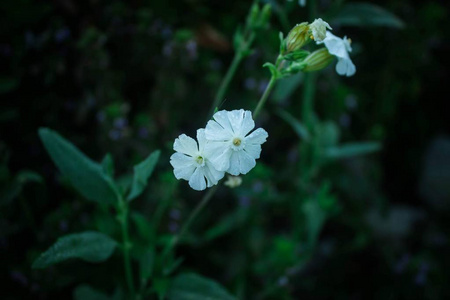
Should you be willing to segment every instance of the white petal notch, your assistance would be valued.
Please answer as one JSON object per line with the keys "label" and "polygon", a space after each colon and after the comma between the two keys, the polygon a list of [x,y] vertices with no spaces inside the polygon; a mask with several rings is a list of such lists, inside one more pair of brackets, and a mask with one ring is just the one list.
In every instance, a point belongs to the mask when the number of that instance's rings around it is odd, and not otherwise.
{"label": "white petal notch", "polygon": [[349,54],[352,50],[351,45],[351,40],[344,37],[343,39],[332,34],[331,32],[327,31],[325,39],[321,42],[317,42],[318,45],[324,43],[330,54],[336,56],[338,60],[336,67],[336,72],[340,75],[349,77],[354,75],[356,72],[356,68],[351,59],[350,58]]}
{"label": "white petal notch", "polygon": [[183,179],[188,181],[191,188],[195,190],[200,191],[217,184],[224,176],[224,172],[216,169],[205,152],[205,148],[209,142],[205,137],[205,129],[199,129],[197,132],[198,145],[194,139],[183,134],[176,139],[173,147],[176,152],[170,157],[170,162],[174,169],[174,174],[177,179]]}
{"label": "white petal notch", "polygon": [[205,147],[204,151],[215,169],[236,176],[240,174],[247,174],[256,164],[256,160],[260,157],[261,149],[261,145],[268,139],[268,133],[261,127],[249,134],[255,125],[251,112],[241,109],[230,111],[223,110],[214,114],[213,119],[208,122],[205,129],[205,135],[208,142]]}

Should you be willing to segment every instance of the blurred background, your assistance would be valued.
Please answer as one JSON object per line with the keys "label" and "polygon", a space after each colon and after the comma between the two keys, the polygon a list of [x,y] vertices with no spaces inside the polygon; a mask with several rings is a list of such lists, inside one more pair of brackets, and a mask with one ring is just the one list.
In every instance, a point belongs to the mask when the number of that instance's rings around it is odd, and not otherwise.
{"label": "blurred background", "polygon": [[[243,184],[235,189],[221,188],[178,251],[184,258],[182,268],[213,278],[242,299],[442,299],[450,296],[450,128],[447,89],[449,74],[447,62],[450,49],[447,1],[378,1],[371,3],[382,9],[381,17],[368,18],[349,1],[317,0],[318,16],[329,22],[335,34],[352,38],[353,51],[351,57],[358,70],[353,78],[339,77],[332,66],[318,73],[314,105],[318,117],[325,122],[323,133],[331,127],[331,141],[374,141],[381,144],[381,150],[372,154],[341,159],[325,164],[313,180],[324,196],[319,209],[305,205],[301,212],[293,212],[291,203],[297,196],[296,170],[301,142],[288,122],[273,112],[281,108],[300,119],[303,76],[299,75],[278,83],[257,123],[270,133],[256,168],[243,178]],[[200,198],[200,193],[191,190],[185,181],[176,181],[169,160],[174,139],[182,132],[194,137],[197,128],[204,127],[215,94],[233,57],[233,34],[245,20],[252,1],[157,0],[145,1],[1,0],[0,57],[2,68],[0,79],[1,110],[0,115],[0,272],[2,296],[8,299],[38,299],[67,297],[79,283],[88,283],[107,292],[113,291],[112,280],[121,280],[121,262],[119,256],[107,265],[92,266],[86,263],[70,262],[44,270],[32,270],[30,266],[34,259],[61,235],[94,228],[114,231],[104,216],[83,200],[59,174],[36,134],[39,127],[48,127],[57,131],[97,162],[108,152],[114,156],[118,181],[125,180],[134,165],[156,149],[161,149],[162,155],[145,194],[132,207],[151,220],[159,201],[168,202],[159,232],[162,238],[176,232]],[[256,37],[253,53],[244,60],[232,81],[221,109],[253,109],[267,84],[271,74],[261,65],[275,60],[279,47],[278,32],[287,33],[297,22],[312,21],[306,8],[293,1],[262,1],[273,5],[270,27]],[[318,228],[314,251],[304,255],[302,240],[292,233],[296,217],[306,223],[305,230]]]}

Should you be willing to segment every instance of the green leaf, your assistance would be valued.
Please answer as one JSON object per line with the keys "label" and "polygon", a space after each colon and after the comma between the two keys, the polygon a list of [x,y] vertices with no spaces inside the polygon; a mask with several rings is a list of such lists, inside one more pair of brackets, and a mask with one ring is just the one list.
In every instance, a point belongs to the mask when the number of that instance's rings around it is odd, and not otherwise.
{"label": "green leaf", "polygon": [[306,222],[307,238],[309,246],[313,249],[319,236],[321,230],[325,222],[326,218],[326,212],[320,207],[318,199],[312,198],[306,200],[302,207],[303,213],[304,213]]}
{"label": "green leaf", "polygon": [[317,138],[317,142],[319,146],[325,147],[329,147],[337,145],[339,141],[340,137],[340,129],[334,122],[330,121],[323,121],[325,122],[321,122],[316,126],[315,130]]}
{"label": "green leaf", "polygon": [[330,147],[325,149],[324,155],[328,158],[335,159],[339,159],[352,157],[356,156],[365,155],[375,152],[379,151],[381,148],[381,144],[377,142],[363,142],[359,143],[348,143]]}
{"label": "green leaf", "polygon": [[238,299],[231,295],[230,295],[226,289],[216,282],[210,279],[201,276],[194,273],[188,273],[186,274],[182,274],[176,277],[171,284],[167,295],[168,299],[173,300],[196,300],[200,299],[207,300],[233,300]]}
{"label": "green leaf", "polygon": [[137,230],[137,232],[141,240],[148,241],[152,239],[153,228],[151,222],[143,215],[137,212],[133,212],[131,215],[131,218],[135,225]]}
{"label": "green leaf", "polygon": [[67,235],[58,239],[57,242],[46,251],[33,263],[32,268],[39,269],[45,268],[51,265],[73,258],[78,258],[90,262],[103,262],[111,256],[117,244],[113,239],[101,233],[93,231],[86,231],[86,232]]}
{"label": "green leaf", "polygon": [[89,286],[84,284],[79,286],[74,290],[73,295],[73,299],[76,300],[110,300],[110,297],[107,296],[101,292],[96,290]]}
{"label": "green leaf", "polygon": [[55,132],[46,128],[40,128],[39,133],[40,137],[53,161],[56,165],[62,174],[68,178],[77,191],[89,200],[101,203],[115,203],[118,196],[118,191],[112,179],[103,172],[103,168],[100,164],[96,163],[87,157],[73,145]]}
{"label": "green leaf", "polygon": [[281,77],[282,76],[280,72],[276,67],[274,64],[267,62],[263,64],[263,68],[264,67],[270,68],[269,69],[273,77],[277,79]]}
{"label": "green leaf", "polygon": [[109,152],[108,154],[106,154],[101,163],[103,171],[105,174],[112,178],[114,177],[114,164],[112,156]]}
{"label": "green leaf", "polygon": [[395,28],[400,29],[405,27],[404,22],[396,16],[390,12],[381,7],[371,3],[346,3],[337,15],[333,18],[331,23],[334,25],[345,26],[379,26]]}
{"label": "green leaf", "polygon": [[148,280],[151,276],[153,272],[154,265],[155,259],[155,251],[154,247],[148,247],[141,256],[139,260],[140,274],[141,281],[142,280]]}
{"label": "green leaf", "polygon": [[148,179],[151,175],[158,161],[161,151],[157,150],[152,153],[143,161],[134,167],[134,174],[132,186],[131,191],[127,198],[129,202],[130,201],[139,196],[144,190],[147,184]]}
{"label": "green leaf", "polygon": [[291,114],[284,110],[281,109],[277,111],[277,114],[291,126],[299,137],[305,141],[309,141],[310,137],[309,133],[306,127],[298,120],[291,115]]}

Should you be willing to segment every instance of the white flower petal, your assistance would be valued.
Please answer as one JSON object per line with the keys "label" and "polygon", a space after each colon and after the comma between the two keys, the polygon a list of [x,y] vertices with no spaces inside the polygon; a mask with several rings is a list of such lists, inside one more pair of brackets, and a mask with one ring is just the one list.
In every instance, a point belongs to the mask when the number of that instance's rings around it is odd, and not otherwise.
{"label": "white flower petal", "polygon": [[244,118],[242,122],[242,126],[238,134],[242,135],[240,136],[245,136],[255,127],[255,123],[252,117],[252,115],[251,111],[245,111]]}
{"label": "white flower petal", "polygon": [[173,149],[178,152],[193,156],[198,152],[197,142],[193,139],[184,134],[183,134],[176,138],[174,144]]}
{"label": "white flower petal", "polygon": [[203,152],[204,148],[207,143],[207,140],[205,134],[205,129],[202,128],[197,130],[197,139],[199,148],[199,152]]}
{"label": "white flower petal", "polygon": [[259,128],[256,130],[246,137],[245,136],[245,141],[246,145],[249,144],[261,144],[263,143],[267,140],[268,134],[264,129],[260,128]]}
{"label": "white flower petal", "polygon": [[351,60],[352,59],[347,59],[339,58],[336,67],[336,72],[340,75],[351,76],[355,74],[356,70],[355,66],[354,65]]}
{"label": "white flower petal", "polygon": [[238,110],[235,110],[228,112],[228,118],[231,125],[232,129],[235,134],[239,133],[242,123],[244,116],[244,110],[242,109]]}
{"label": "white flower petal", "polygon": [[171,164],[174,168],[174,174],[177,179],[182,179],[189,180],[189,179],[193,173],[196,167],[195,161],[190,157],[180,153],[175,153],[171,156],[170,161]]}
{"label": "white flower petal", "polygon": [[244,151],[240,151],[238,152],[240,163],[240,173],[242,174],[246,174],[252,169],[255,167],[256,163],[255,159],[248,154],[248,153]]}
{"label": "white flower petal", "polygon": [[204,190],[206,187],[206,181],[203,173],[201,169],[202,168],[196,168],[196,169],[192,175],[189,180],[189,184],[192,189],[199,191]]}
{"label": "white flower petal", "polygon": [[261,149],[261,145],[259,144],[246,144],[245,148],[244,146],[244,151],[248,153],[249,155],[255,159],[261,158],[260,157]]}
{"label": "white flower petal", "polygon": [[[212,154],[207,156],[208,160],[210,161],[216,170],[221,171],[227,171],[230,165],[230,157],[233,151],[229,146],[224,147],[225,142],[212,142],[207,145],[208,149],[206,153],[210,153]],[[212,147],[210,148],[209,149],[211,143]],[[216,144],[217,145],[212,145],[212,144]],[[216,149],[216,151],[213,150]]]}
{"label": "white flower petal", "polygon": [[214,141],[223,141],[232,139],[233,134],[230,128],[230,130],[225,129],[215,121],[211,120],[207,123],[205,130],[205,136],[207,140]]}
{"label": "white flower petal", "polygon": [[213,115],[213,119],[223,128],[231,134],[233,133],[233,131],[231,125],[229,121],[228,115],[228,111],[223,110],[217,112]]}
{"label": "white flower petal", "polygon": [[247,173],[256,165],[256,161],[249,154],[244,151],[233,151],[233,152],[230,158],[230,167],[227,172],[231,174],[232,175],[246,174]]}
{"label": "white flower petal", "polygon": [[207,180],[207,186],[210,187],[217,184],[219,180],[223,178],[224,176],[224,172],[217,171],[209,161],[207,161],[205,167],[202,167],[202,169],[203,173]]}
{"label": "white flower petal", "polygon": [[216,183],[224,177],[225,173],[224,171],[218,171],[208,159],[205,164],[206,164],[206,166],[209,170],[212,177],[211,176],[211,181],[213,181],[215,185]]}

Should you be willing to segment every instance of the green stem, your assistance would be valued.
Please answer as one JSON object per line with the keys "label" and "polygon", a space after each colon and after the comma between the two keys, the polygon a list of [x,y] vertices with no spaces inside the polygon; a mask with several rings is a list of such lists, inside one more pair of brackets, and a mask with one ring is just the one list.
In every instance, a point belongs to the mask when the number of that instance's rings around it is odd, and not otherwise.
{"label": "green stem", "polygon": [[273,74],[265,90],[256,107],[253,113],[253,117],[255,120],[257,116],[264,105],[273,88],[274,87],[277,80],[275,76]]}
{"label": "green stem", "polygon": [[171,240],[164,250],[162,256],[163,260],[168,255],[181,239],[186,232],[190,227],[191,223],[195,220],[198,215],[208,203],[217,190],[218,185],[216,185],[207,192],[202,199],[197,205],[188,218],[186,222],[185,222],[177,235],[173,236]]}
{"label": "green stem", "polygon": [[220,102],[224,100],[224,96],[237,69],[243,58],[243,57],[240,51],[236,52],[231,64],[225,76],[222,81],[220,86],[216,94],[214,101],[210,110],[210,112],[209,116],[211,116],[213,113],[216,107],[220,106]]}
{"label": "green stem", "polygon": [[120,197],[119,201],[118,210],[118,220],[121,225],[121,229],[123,242],[124,264],[125,271],[128,288],[131,294],[132,298],[134,298],[135,292],[133,281],[133,277],[131,264],[130,253],[131,245],[129,237],[128,228],[128,202],[121,197]]}

